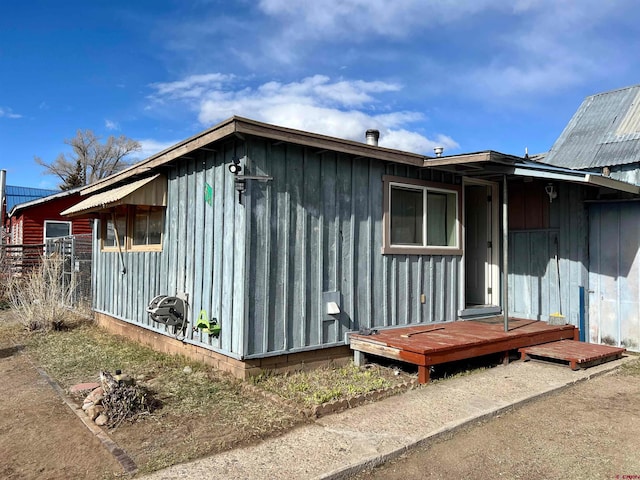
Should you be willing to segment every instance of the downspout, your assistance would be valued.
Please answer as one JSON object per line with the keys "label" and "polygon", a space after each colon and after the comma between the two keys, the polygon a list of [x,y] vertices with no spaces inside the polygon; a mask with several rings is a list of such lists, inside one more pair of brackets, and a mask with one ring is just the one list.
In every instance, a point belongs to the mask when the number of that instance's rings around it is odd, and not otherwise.
{"label": "downspout", "polygon": [[509,328],[508,323],[508,302],[509,298],[508,291],[508,195],[507,176],[503,175],[503,201],[502,205],[503,211],[503,284],[503,302],[504,324],[504,331],[508,332]]}

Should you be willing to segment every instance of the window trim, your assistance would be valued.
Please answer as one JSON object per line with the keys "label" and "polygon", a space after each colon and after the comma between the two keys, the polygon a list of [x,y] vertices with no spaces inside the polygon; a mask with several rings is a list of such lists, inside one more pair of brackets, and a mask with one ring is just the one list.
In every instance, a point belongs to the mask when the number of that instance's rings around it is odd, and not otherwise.
{"label": "window trim", "polygon": [[[463,255],[462,218],[462,186],[447,184],[389,175],[382,176],[383,184],[383,244],[381,254],[426,255]],[[419,187],[425,192],[434,191],[456,195],[456,239],[456,246],[396,245],[391,245],[391,203],[391,186],[405,187],[409,189]],[[423,241],[427,241],[426,236]]]}
{"label": "window trim", "polygon": [[[131,234],[126,236],[126,250],[139,252],[142,251],[162,251],[164,236],[164,228],[160,233],[160,241],[159,243],[139,245],[134,245],[133,241],[133,237],[135,230],[135,221],[138,207],[147,207],[151,210],[154,206],[135,205],[128,209],[128,215],[127,232]],[[166,218],[166,207],[156,207],[161,211],[162,217],[162,225],[164,227]]]}
{"label": "window trim", "polygon": [[72,235],[72,222],[70,221],[58,220],[45,220],[43,226],[43,239],[46,243],[47,238],[62,238],[60,237],[48,237],[46,236],[47,230],[47,224],[57,223],[58,224],[65,224],[69,227],[68,229],[69,233],[64,236],[68,236]]}
{"label": "window trim", "polygon": [[[100,244],[102,252],[158,252],[163,250],[164,236],[164,230],[166,226],[166,207],[162,206],[129,205],[125,208],[118,208],[100,216]],[[133,243],[134,224],[137,207],[159,207],[162,211],[162,220],[163,230],[160,236],[160,243],[155,244],[135,245]],[[124,242],[118,246],[118,241],[115,245],[109,246],[105,246],[107,222],[118,217],[124,217],[125,232],[124,233]]]}

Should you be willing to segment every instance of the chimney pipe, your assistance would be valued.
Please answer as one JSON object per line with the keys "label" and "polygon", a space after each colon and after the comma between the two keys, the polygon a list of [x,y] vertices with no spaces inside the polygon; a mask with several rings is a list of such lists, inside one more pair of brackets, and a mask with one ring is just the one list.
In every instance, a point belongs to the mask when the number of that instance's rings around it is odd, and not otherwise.
{"label": "chimney pipe", "polygon": [[433,149],[436,156],[437,157],[441,157],[444,150],[444,148],[442,147],[434,147],[434,149]]}
{"label": "chimney pipe", "polygon": [[378,142],[380,135],[380,134],[379,130],[375,129],[368,129],[366,132],[366,143],[369,145],[378,146]]}

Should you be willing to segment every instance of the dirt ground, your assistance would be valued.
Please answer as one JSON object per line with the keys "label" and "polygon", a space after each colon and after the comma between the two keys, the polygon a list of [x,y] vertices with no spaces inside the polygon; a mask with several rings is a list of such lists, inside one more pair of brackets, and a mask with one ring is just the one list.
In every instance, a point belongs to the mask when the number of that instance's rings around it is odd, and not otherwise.
{"label": "dirt ground", "polygon": [[90,479],[103,479],[122,473],[123,469],[92,433],[88,430],[20,351],[19,347],[3,343],[0,348],[0,478],[8,480],[15,479],[40,479],[63,480],[75,478]]}
{"label": "dirt ground", "polygon": [[562,478],[578,480],[640,478],[640,377],[617,373],[593,379],[495,418],[465,429],[425,447],[409,452],[398,459],[372,471],[363,472],[353,478],[358,480],[371,479],[486,479],[493,478],[537,480]]}

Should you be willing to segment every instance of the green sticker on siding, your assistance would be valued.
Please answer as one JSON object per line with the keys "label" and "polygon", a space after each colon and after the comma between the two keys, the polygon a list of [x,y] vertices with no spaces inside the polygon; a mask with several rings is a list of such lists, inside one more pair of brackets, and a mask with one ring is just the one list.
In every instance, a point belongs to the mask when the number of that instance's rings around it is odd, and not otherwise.
{"label": "green sticker on siding", "polygon": [[212,205],[213,203],[213,188],[210,184],[206,183],[205,184],[205,191],[204,193],[205,201],[208,205]]}

